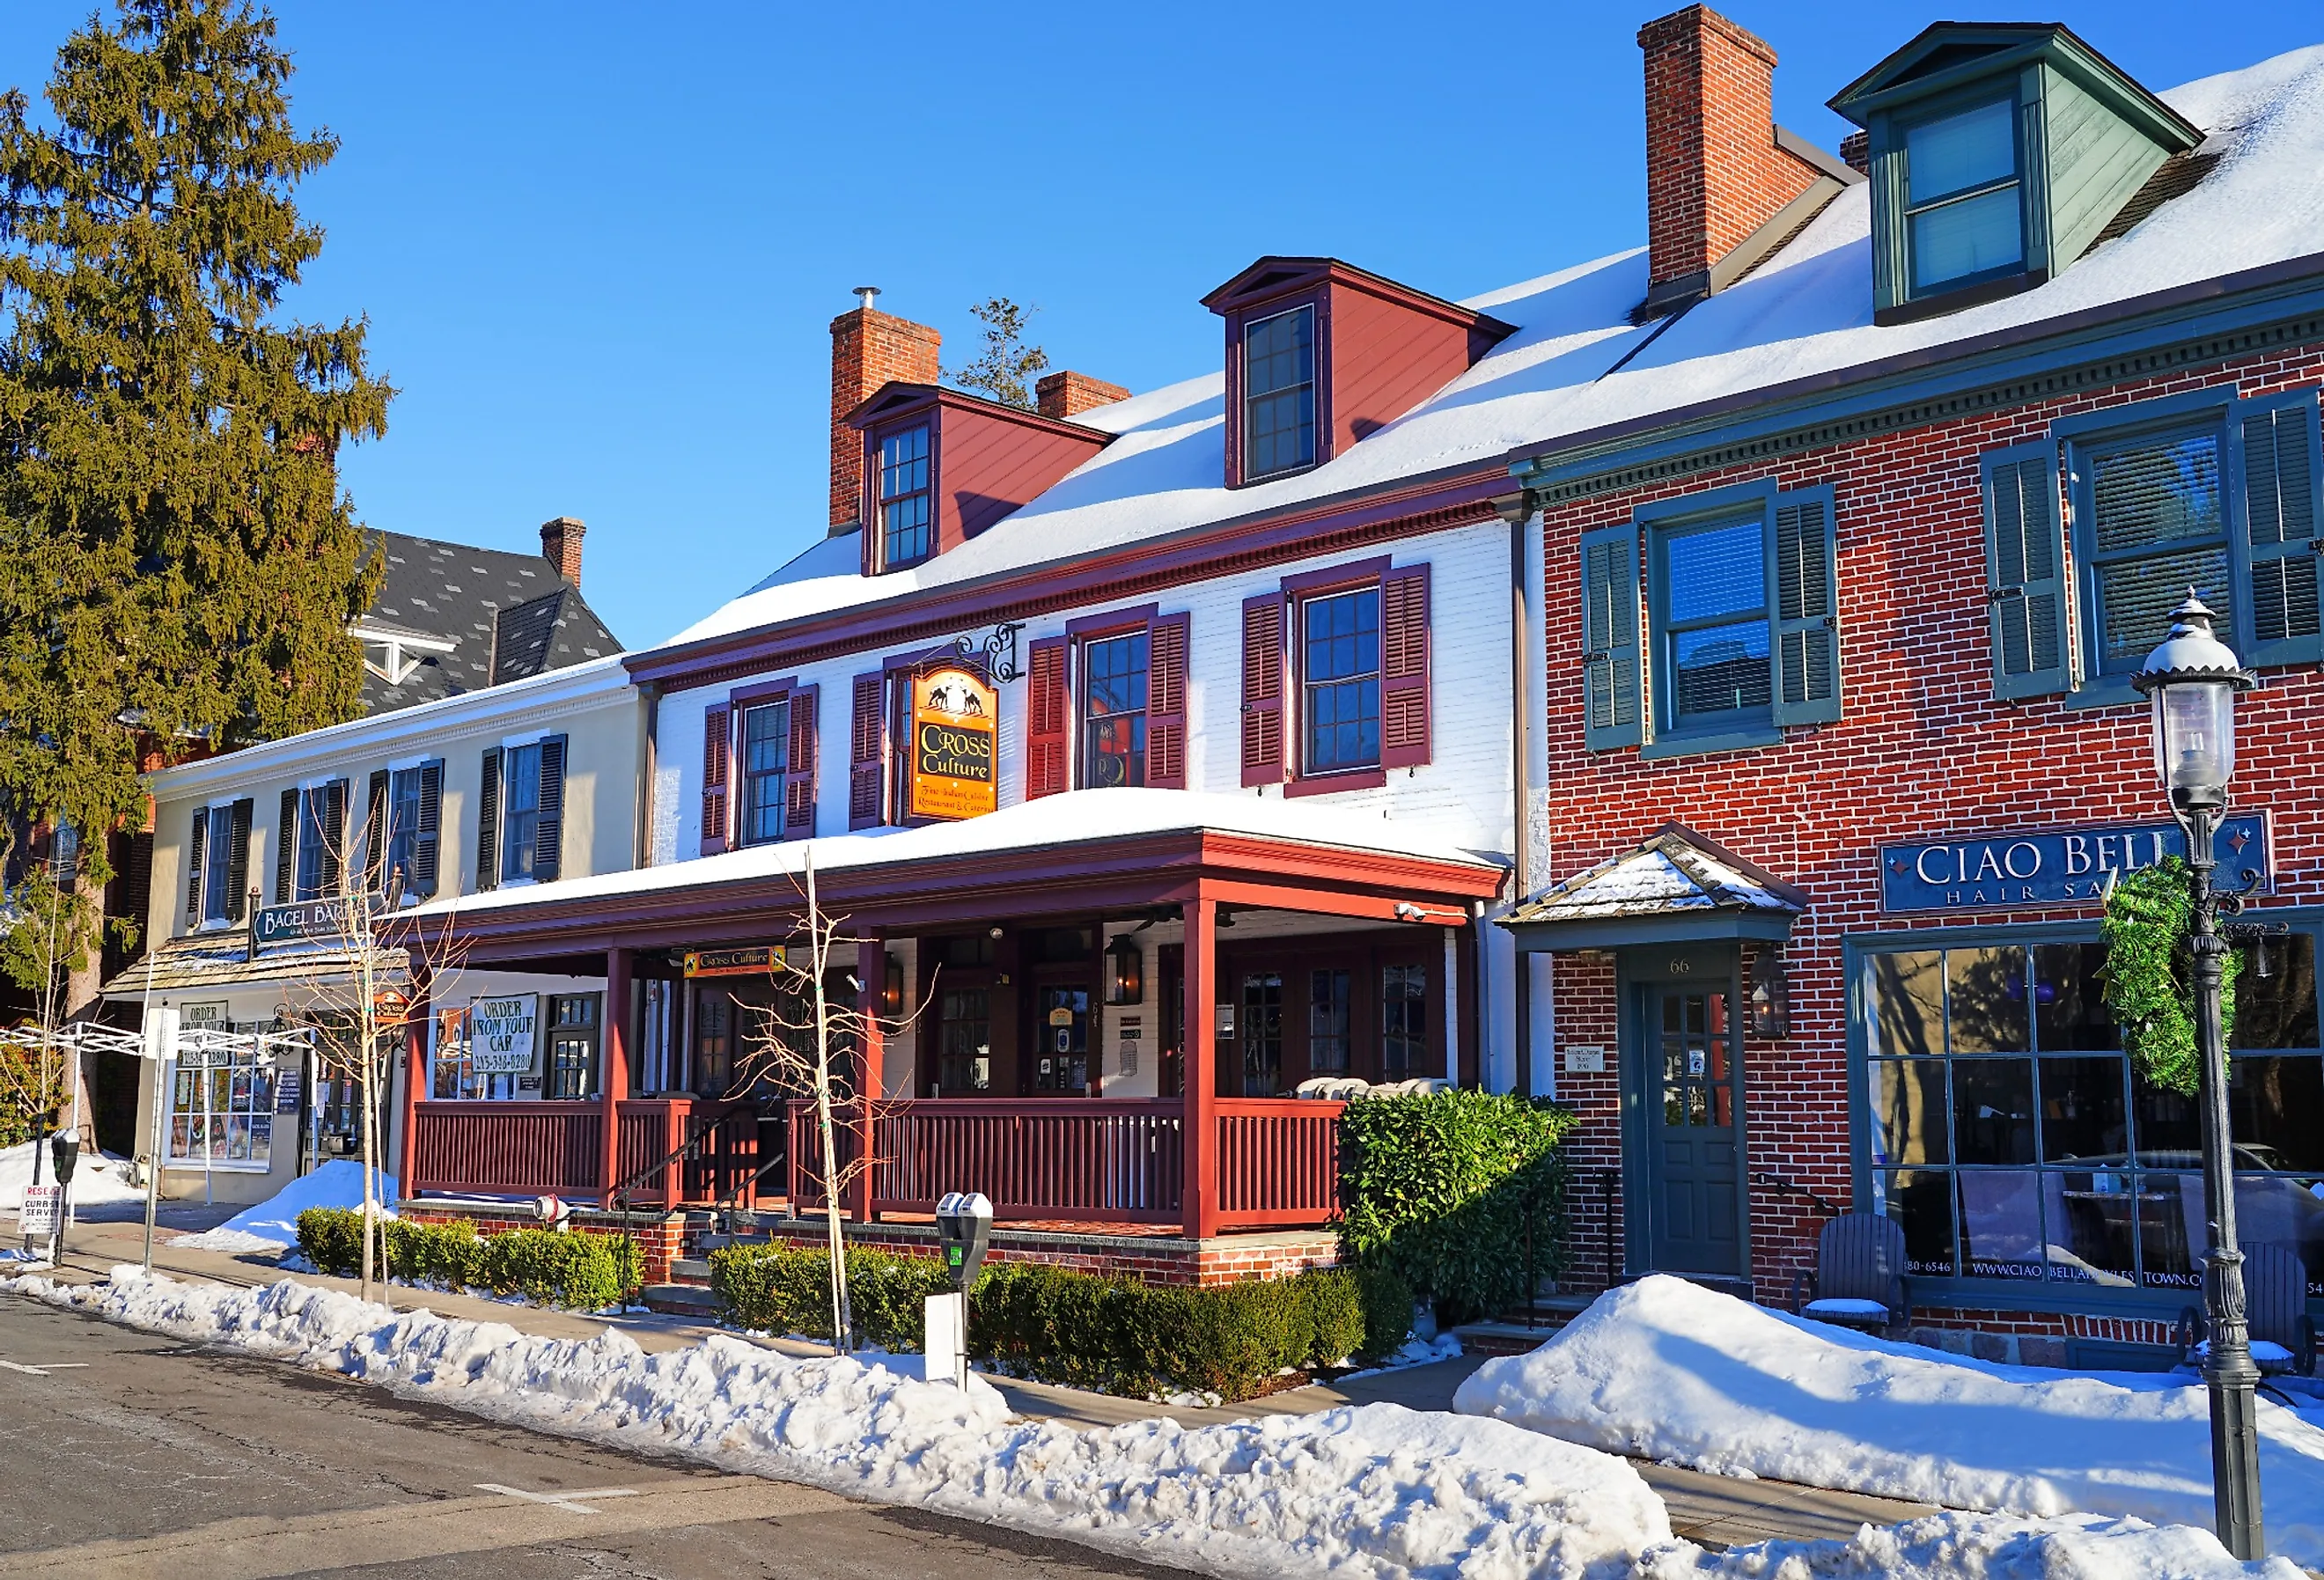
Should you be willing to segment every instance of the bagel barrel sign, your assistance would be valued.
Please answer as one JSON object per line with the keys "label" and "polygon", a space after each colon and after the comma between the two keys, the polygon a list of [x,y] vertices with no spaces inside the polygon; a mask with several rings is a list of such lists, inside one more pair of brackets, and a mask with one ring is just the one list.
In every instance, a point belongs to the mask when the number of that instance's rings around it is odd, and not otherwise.
{"label": "bagel barrel sign", "polygon": [[945,666],[918,675],[912,684],[909,799],[913,817],[959,820],[992,812],[997,807],[997,695],[984,679],[964,667]]}

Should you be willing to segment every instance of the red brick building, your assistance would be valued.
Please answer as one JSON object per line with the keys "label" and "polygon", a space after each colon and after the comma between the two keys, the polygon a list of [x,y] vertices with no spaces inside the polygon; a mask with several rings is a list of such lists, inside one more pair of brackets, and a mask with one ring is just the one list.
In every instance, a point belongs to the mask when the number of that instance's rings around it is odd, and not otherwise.
{"label": "red brick building", "polygon": [[2262,684],[2246,698],[2220,873],[2286,928],[2243,972],[2233,1095],[2244,1236],[2304,1261],[2311,1294],[2324,1292],[2324,1089],[2313,970],[2324,892],[2324,677],[2319,677],[2317,387],[2324,382],[2324,237],[2289,220],[2317,133],[2285,100],[2299,57],[2155,96],[2061,26],[1936,24],[1840,92],[1832,106],[1866,128],[1836,176],[1766,119],[1774,50],[1698,6],[1646,26],[1651,243],[1637,328],[1552,381],[1512,468],[1543,549],[1546,665],[1533,765],[1546,832],[1512,925],[1522,949],[1554,956],[1555,1091],[1583,1112],[1575,1281],[1674,1270],[1784,1301],[1827,1218],[1850,1206],[1902,1222],[1917,1322],[1982,1334],[1980,1352],[2052,1363],[2127,1362],[2199,1298],[2202,1229],[2194,1104],[2141,1082],[2102,1003],[2097,926],[2106,874],[2150,862],[2178,840],[2152,771],[2147,710],[2127,681],[2192,584]]}

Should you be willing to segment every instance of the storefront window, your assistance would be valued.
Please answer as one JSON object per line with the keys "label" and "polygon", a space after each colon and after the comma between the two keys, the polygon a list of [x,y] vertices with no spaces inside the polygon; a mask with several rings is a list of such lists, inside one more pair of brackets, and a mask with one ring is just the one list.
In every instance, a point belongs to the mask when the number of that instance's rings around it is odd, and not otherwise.
{"label": "storefront window", "polygon": [[1343,1074],[1350,1068],[1351,972],[1344,969],[1317,969],[1310,971],[1309,1039],[1309,1066],[1315,1075]]}
{"label": "storefront window", "polygon": [[945,988],[939,995],[939,1090],[944,1093],[982,1093],[990,1089],[991,1073],[988,989],[981,987]]}
{"label": "storefront window", "polygon": [[[519,1096],[517,1075],[477,1073],[472,1065],[467,1010],[447,1011],[438,1021],[432,1093],[437,1099],[506,1099]],[[353,1081],[345,1083],[352,1090]]]}
{"label": "storefront window", "polygon": [[191,1049],[173,1066],[169,1161],[171,1165],[265,1169],[270,1167],[274,1094],[272,1066],[253,1051],[232,1052]]}
{"label": "storefront window", "polygon": [[1427,1030],[1427,971],[1424,964],[1388,965],[1381,967],[1382,1070],[1384,1080],[1404,1079],[1430,1067]]}
{"label": "storefront window", "polygon": [[1277,1095],[1281,1078],[1283,1045],[1283,978],[1279,972],[1246,973],[1241,982],[1242,1096],[1270,1097]]}
{"label": "storefront window", "polygon": [[[2104,949],[2093,941],[1875,952],[1864,963],[1866,1134],[1874,1202],[1904,1227],[1911,1274],[2181,1290],[2200,1289],[2202,1224],[2200,1124],[2193,1099],[2148,1086],[2132,1073],[2102,1000]],[[2246,1242],[2280,1244],[2303,1258],[2312,1293],[2324,1294],[2324,1049],[2319,1049],[2313,935],[2298,933],[2243,950],[2229,1092],[2240,1232]]]}

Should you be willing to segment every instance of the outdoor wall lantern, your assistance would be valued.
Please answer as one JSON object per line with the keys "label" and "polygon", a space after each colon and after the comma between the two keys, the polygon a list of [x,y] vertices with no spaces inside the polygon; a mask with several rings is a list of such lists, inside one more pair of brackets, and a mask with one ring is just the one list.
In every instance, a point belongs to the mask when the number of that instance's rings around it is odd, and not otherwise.
{"label": "outdoor wall lantern", "polygon": [[2214,615],[2191,587],[2186,600],[2172,612],[2169,636],[2149,656],[2132,684],[2151,698],[2154,769],[2185,836],[2192,912],[2187,945],[2192,963],[2202,1143],[2208,1348],[2201,1368],[2209,1391],[2216,1534],[2231,1555],[2248,1561],[2264,1556],[2255,1395],[2261,1374],[2250,1356],[2240,1243],[2236,1228],[2222,1003],[2226,960],[2233,939],[2253,929],[2220,921],[2220,912],[2240,910],[2242,896],[2214,891],[2215,838],[2235,765],[2235,695],[2256,683],[2232,649],[2213,634]]}
{"label": "outdoor wall lantern", "polygon": [[1106,949],[1108,967],[1105,1002],[1110,1005],[1129,1005],[1142,1003],[1142,953],[1132,933],[1124,933],[1115,937]]}
{"label": "outdoor wall lantern", "polygon": [[899,1012],[903,1002],[904,973],[899,956],[891,951],[885,955],[881,1001],[883,1012],[891,1018]]}
{"label": "outdoor wall lantern", "polygon": [[1789,1023],[1789,987],[1784,958],[1780,946],[1761,949],[1754,959],[1749,999],[1750,1035],[1766,1039],[1784,1039],[1792,1034]]}

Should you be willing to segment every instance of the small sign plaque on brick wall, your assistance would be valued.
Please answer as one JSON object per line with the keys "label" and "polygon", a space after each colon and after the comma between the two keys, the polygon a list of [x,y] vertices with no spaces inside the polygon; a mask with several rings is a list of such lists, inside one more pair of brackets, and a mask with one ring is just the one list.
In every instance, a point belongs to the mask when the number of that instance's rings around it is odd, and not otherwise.
{"label": "small sign plaque on brick wall", "polygon": [[1570,1073],[1603,1073],[1606,1067],[1605,1050],[1602,1046],[1591,1045],[1569,1047],[1564,1051],[1564,1069]]}

